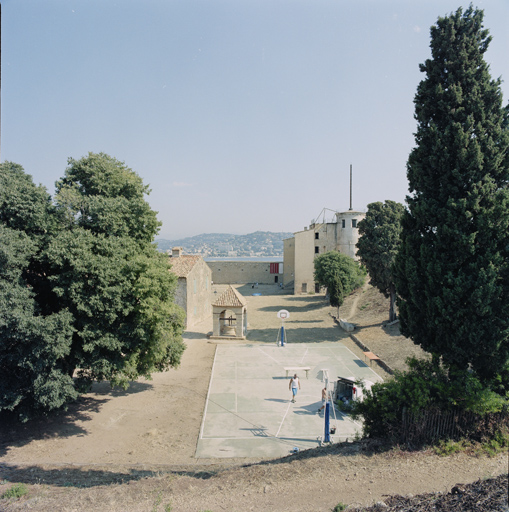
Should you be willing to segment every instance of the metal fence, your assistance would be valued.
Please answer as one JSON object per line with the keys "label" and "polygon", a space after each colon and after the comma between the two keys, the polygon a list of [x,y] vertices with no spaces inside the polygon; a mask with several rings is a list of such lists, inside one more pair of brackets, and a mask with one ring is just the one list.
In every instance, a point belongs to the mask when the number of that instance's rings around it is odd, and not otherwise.
{"label": "metal fence", "polygon": [[499,430],[504,427],[509,429],[509,415],[507,411],[482,415],[466,411],[455,410],[443,411],[436,409],[418,411],[417,413],[403,411],[401,424],[398,432],[393,432],[400,442],[408,444],[421,444],[432,443],[444,439],[456,440],[463,438],[479,441],[490,438]]}

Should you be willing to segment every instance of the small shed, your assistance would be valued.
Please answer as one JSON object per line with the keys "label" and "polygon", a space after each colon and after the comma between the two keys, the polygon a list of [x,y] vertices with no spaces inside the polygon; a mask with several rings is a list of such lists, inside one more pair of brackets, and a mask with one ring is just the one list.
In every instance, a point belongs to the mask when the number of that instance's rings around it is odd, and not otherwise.
{"label": "small shed", "polygon": [[229,285],[227,289],[212,303],[213,325],[213,333],[210,339],[245,339],[247,332],[247,301],[236,289]]}

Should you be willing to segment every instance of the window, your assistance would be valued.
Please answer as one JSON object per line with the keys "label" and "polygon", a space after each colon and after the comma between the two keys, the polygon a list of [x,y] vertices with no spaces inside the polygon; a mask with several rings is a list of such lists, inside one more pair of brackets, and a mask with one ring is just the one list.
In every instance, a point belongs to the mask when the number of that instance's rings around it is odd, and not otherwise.
{"label": "window", "polygon": [[318,240],[319,238],[319,234],[317,231],[315,234],[315,239]]}
{"label": "window", "polygon": [[319,252],[319,247],[317,246],[315,246],[315,254],[318,254]]}
{"label": "window", "polygon": [[302,283],[302,293],[307,293],[307,283]]}
{"label": "window", "polygon": [[280,269],[279,268],[280,264],[278,263],[270,263],[269,267],[270,269],[270,273],[273,274],[278,274],[280,273]]}
{"label": "window", "polygon": [[345,219],[342,219],[342,228],[345,228],[346,227],[346,223]]}
{"label": "window", "polygon": [[357,226],[357,219],[352,219],[352,228],[356,228]]}

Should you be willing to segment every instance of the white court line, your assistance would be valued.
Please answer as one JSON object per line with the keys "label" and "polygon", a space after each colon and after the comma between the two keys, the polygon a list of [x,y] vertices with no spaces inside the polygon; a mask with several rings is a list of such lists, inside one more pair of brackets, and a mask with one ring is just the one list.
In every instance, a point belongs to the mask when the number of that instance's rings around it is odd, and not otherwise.
{"label": "white court line", "polygon": [[[277,438],[271,434],[266,436],[261,436],[239,437],[205,437],[202,439],[207,440],[245,440],[260,439],[266,440],[268,439],[277,440],[296,439],[306,441],[310,441],[312,442],[316,440],[316,436],[314,435],[305,437],[299,436],[294,436],[286,438],[286,437]],[[67,463],[61,463],[64,464],[69,464]],[[347,436],[342,436],[345,437]]]}
{"label": "white court line", "polygon": [[302,364],[303,361],[306,356],[307,356],[308,352],[308,347],[306,347],[306,350],[300,362]]}
{"label": "white court line", "polygon": [[257,347],[259,351],[261,351],[264,355],[268,357],[274,361],[279,365],[283,364],[281,363],[273,357],[263,351],[261,348]]}
{"label": "white court line", "polygon": [[360,428],[362,429],[363,428],[361,424],[358,423],[350,417],[335,407],[334,407],[337,412],[345,418],[350,421],[356,425]]}
{"label": "white court line", "polygon": [[[364,362],[362,363],[366,364],[366,367],[372,371],[380,380],[382,382],[385,380],[380,376],[368,365]],[[352,353],[355,358],[360,360],[360,358],[347,347],[346,347],[348,351]]]}
{"label": "white court line", "polygon": [[275,436],[277,438],[281,429],[285,419],[291,406],[291,405],[289,402],[287,409],[283,418],[281,422],[277,432]]}
{"label": "white court line", "polygon": [[216,345],[216,349],[214,354],[214,358],[211,372],[207,394],[203,416],[201,426],[200,428],[199,439],[203,439],[203,433],[206,416],[208,407],[211,385],[214,372],[216,358],[218,345]]}

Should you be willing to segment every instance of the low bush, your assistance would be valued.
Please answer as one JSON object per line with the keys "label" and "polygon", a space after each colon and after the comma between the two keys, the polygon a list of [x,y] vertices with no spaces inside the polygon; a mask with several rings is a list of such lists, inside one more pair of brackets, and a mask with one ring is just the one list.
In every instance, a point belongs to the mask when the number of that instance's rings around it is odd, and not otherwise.
{"label": "low bush", "polygon": [[7,490],[0,496],[1,499],[9,499],[14,498],[16,499],[21,497],[27,494],[28,490],[25,484],[19,483],[20,484],[15,484],[12,486]]}
{"label": "low bush", "polygon": [[353,403],[352,416],[356,419],[363,418],[364,424],[363,433],[367,437],[387,438],[394,442],[403,442],[408,424],[422,426],[421,430],[413,437],[426,441],[426,430],[430,424],[442,424],[448,421],[458,421],[452,417],[452,413],[470,413],[461,417],[462,424],[456,430],[463,437],[471,438],[481,442],[494,438],[501,427],[500,418],[505,419],[505,423],[509,423],[509,411],[508,400],[488,388],[484,387],[474,373],[469,371],[453,371],[445,369],[436,358],[431,360],[419,360],[412,358],[407,361],[410,368],[408,372],[396,372],[393,380],[374,384],[370,391],[364,391],[364,401]]}

